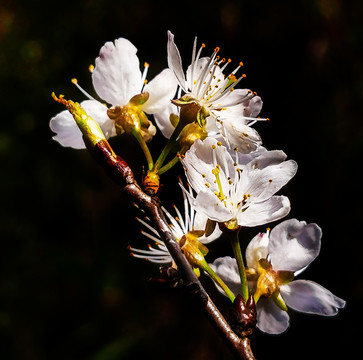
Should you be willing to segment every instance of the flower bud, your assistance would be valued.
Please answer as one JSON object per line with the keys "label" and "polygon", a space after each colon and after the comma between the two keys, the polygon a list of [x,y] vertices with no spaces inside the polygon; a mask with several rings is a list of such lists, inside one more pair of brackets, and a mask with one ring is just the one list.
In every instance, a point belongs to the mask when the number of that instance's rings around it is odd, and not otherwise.
{"label": "flower bud", "polygon": [[230,310],[229,318],[231,327],[236,334],[241,337],[245,337],[251,334],[256,326],[257,322],[257,313],[255,304],[252,294],[249,298],[246,303],[244,301],[241,295],[239,293],[236,297]]}
{"label": "flower bud", "polygon": [[80,105],[79,103],[64,99],[63,95],[60,95],[59,98],[53,92],[52,95],[53,99],[59,103],[65,105],[68,110],[72,115],[79,128],[82,133],[84,141],[87,147],[94,148],[101,140],[107,142],[106,138],[103,133],[98,123],[91,117],[90,117]]}
{"label": "flower bud", "polygon": [[184,127],[180,134],[179,139],[180,152],[185,153],[191,146],[195,141],[197,139],[203,140],[207,137],[208,133],[196,123],[190,123]]}

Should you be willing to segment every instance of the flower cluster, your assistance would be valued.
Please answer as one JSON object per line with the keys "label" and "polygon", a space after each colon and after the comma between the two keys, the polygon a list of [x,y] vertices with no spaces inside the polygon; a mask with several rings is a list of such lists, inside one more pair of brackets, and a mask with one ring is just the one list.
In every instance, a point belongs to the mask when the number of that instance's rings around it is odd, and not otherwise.
{"label": "flower cluster", "polygon": [[[86,114],[98,124],[106,139],[124,133],[132,135],[137,139],[146,157],[148,168],[143,185],[146,192],[153,196],[159,191],[159,176],[181,161],[189,187],[180,183],[184,199],[184,215],[175,206],[175,218],[163,207],[164,216],[170,221],[170,230],[190,264],[199,276],[201,270],[207,273],[221,291],[232,301],[241,293],[245,303],[252,298],[257,307],[257,327],[263,332],[277,334],[286,330],[289,324],[288,307],[303,312],[328,316],[335,315],[346,303],[321,286],[311,281],[293,280],[319,255],[322,232],[318,226],[294,219],[286,220],[265,233],[258,234],[247,244],[243,255],[238,237],[242,228],[264,225],[285,218],[290,212],[290,201],[286,196],[277,194],[296,174],[298,165],[281,150],[268,150],[262,146],[262,140],[256,129],[250,127],[263,118],[257,117],[262,108],[262,99],[252,90],[236,88],[246,75],[240,73],[242,61],[231,71],[226,71],[232,60],[220,57],[218,47],[208,56],[202,56],[205,44],[197,48],[197,38],[193,43],[191,63],[184,72],[181,57],[172,33],[168,31],[167,52],[168,67],[147,83],[147,63],[141,73],[136,47],[123,37],[103,46],[92,70],[92,80],[94,88],[101,101],[95,100],[74,81],[88,99],[51,118],[50,127],[56,134],[53,138],[62,145],[79,149],[85,147],[88,128],[81,130],[76,118]],[[133,256],[161,264],[176,265],[150,221],[138,219],[147,230],[141,232],[152,241],[147,251],[129,246]],[[206,245],[222,236],[231,241],[235,257],[219,257],[211,265],[204,259],[208,252]],[[155,162],[146,144],[155,134],[156,128],[147,115],[153,115],[157,127],[168,140],[163,150]],[[173,152],[178,154],[166,164],[166,158]],[[61,98],[54,98],[58,101],[70,105]]]}

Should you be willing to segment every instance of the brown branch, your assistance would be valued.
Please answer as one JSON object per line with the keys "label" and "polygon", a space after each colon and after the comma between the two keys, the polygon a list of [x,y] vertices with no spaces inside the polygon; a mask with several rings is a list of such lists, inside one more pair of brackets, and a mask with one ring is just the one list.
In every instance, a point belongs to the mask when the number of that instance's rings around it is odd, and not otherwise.
{"label": "brown branch", "polygon": [[237,358],[247,360],[255,360],[252,352],[249,339],[245,337],[240,338],[231,328],[211,299],[198,279],[190,265],[181,250],[177,242],[171,232],[157,199],[146,194],[137,183],[129,166],[121,157],[115,154],[107,142],[102,140],[94,148],[89,149],[93,154],[98,162],[102,165],[109,177],[122,187],[123,189],[131,198],[135,202],[148,212],[151,218],[154,222],[161,238],[165,244],[169,252],[176,264],[186,285],[195,295],[204,308],[209,318],[234,353]]}

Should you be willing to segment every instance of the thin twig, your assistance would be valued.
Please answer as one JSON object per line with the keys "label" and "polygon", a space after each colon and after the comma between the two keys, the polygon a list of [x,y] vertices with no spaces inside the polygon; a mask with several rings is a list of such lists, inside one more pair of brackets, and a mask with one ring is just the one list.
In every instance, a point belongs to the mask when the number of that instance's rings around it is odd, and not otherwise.
{"label": "thin twig", "polygon": [[100,141],[94,148],[89,149],[93,154],[98,162],[103,166],[106,172],[131,198],[136,203],[148,212],[156,227],[169,252],[176,264],[187,287],[197,298],[204,308],[209,318],[238,359],[253,360],[255,359],[252,352],[249,339],[246,337],[240,338],[231,328],[211,299],[198,279],[190,265],[181,250],[170,230],[168,223],[165,218],[157,198],[148,195],[140,188],[135,179],[132,170],[122,158],[114,153],[106,141]]}

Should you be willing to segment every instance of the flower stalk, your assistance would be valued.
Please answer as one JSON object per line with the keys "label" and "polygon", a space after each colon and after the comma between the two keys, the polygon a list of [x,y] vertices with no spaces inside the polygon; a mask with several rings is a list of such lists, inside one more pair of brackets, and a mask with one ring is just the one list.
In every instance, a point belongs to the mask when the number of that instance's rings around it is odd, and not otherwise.
{"label": "flower stalk", "polygon": [[238,268],[241,281],[241,294],[244,302],[246,303],[248,299],[249,295],[247,279],[246,272],[242,255],[241,247],[240,246],[239,235],[240,229],[233,231],[227,231],[227,234],[229,234],[230,240],[236,261],[237,261]]}

